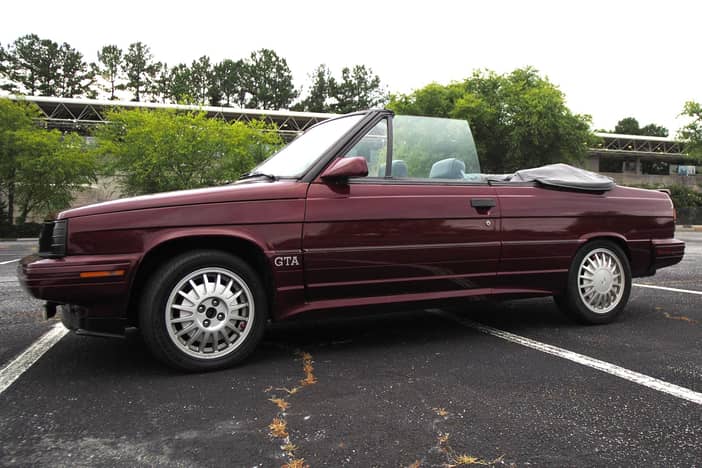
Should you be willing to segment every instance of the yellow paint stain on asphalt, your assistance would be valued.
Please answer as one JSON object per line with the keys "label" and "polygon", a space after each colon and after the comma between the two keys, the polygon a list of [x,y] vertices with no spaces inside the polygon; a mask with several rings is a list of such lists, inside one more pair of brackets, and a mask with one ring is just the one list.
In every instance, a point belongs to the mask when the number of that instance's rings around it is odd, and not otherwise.
{"label": "yellow paint stain on asphalt", "polygon": [[300,381],[300,385],[303,386],[313,385],[313,384],[317,383],[316,377],[314,375],[314,370],[312,356],[308,353],[305,352],[297,354],[303,359],[303,371],[305,374],[305,378]]}
{"label": "yellow paint stain on asphalt", "polygon": [[690,323],[697,323],[697,321],[686,316],[682,316],[682,315],[678,316],[670,314],[666,312],[665,311],[664,316],[669,319],[683,321]]}
{"label": "yellow paint stain on asphalt", "polygon": [[309,468],[309,465],[305,463],[304,459],[300,458],[302,459],[296,459],[292,460],[288,463],[284,464],[281,468]]}
{"label": "yellow paint stain on asphalt", "polygon": [[[269,400],[278,407],[279,412],[269,425],[269,435],[274,438],[283,439],[284,444],[281,448],[288,459],[287,463],[283,464],[280,468],[309,468],[309,465],[305,462],[304,458],[298,458],[295,453],[299,448],[291,442],[286,417],[286,411],[291,405],[289,401],[274,395]],[[317,380],[314,374],[313,358],[310,353],[299,351],[294,354],[302,359],[302,367],[304,378],[299,381],[299,385],[293,388],[281,387],[275,388],[275,391],[285,392],[289,396],[295,395],[304,387],[317,383]],[[273,387],[269,386],[263,392],[268,393],[273,392]]]}
{"label": "yellow paint stain on asphalt", "polygon": [[[450,438],[450,434],[439,430],[436,435],[437,439],[436,445],[431,449],[440,451],[446,457],[446,461],[443,466],[450,468],[462,466],[478,465],[489,466],[493,466],[503,462],[504,454],[492,460],[484,459],[465,453],[457,453],[451,446],[449,442]],[[444,407],[434,407],[432,409],[437,415],[445,420],[451,415]],[[408,468],[419,468],[421,462],[418,460],[411,464]],[[441,420],[434,420],[435,431],[437,424],[441,423]]]}
{"label": "yellow paint stain on asphalt", "polygon": [[269,432],[272,437],[279,438],[284,438],[288,437],[287,426],[287,422],[283,418],[275,417],[269,426]]}
{"label": "yellow paint stain on asphalt", "polygon": [[447,417],[449,413],[448,412],[445,408],[440,407],[438,408],[433,408],[433,409],[438,416],[443,417]]}
{"label": "yellow paint stain on asphalt", "polygon": [[295,445],[291,443],[287,443],[280,448],[287,453],[290,458],[294,458],[294,453],[299,448]]}
{"label": "yellow paint stain on asphalt", "polygon": [[281,411],[285,411],[289,406],[289,402],[281,398],[270,398],[269,401],[270,401],[277,405]]}

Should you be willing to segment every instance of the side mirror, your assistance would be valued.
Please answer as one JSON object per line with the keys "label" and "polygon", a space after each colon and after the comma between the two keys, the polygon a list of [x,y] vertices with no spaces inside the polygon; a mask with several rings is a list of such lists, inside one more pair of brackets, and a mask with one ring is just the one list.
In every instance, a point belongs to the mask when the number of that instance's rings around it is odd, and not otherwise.
{"label": "side mirror", "polygon": [[347,179],[353,177],[364,177],[368,175],[368,166],[365,158],[361,157],[348,157],[336,159],[321,175],[321,178],[326,181],[339,180]]}

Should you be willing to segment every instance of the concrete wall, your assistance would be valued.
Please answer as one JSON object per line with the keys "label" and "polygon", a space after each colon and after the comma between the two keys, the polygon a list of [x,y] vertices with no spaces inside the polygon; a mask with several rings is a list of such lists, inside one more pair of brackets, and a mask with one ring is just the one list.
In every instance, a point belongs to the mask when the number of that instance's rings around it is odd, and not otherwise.
{"label": "concrete wall", "polygon": [[601,174],[611,177],[620,185],[682,185],[698,189],[702,188],[702,175],[690,176],[668,175],[657,175],[626,173],[612,173],[602,172]]}

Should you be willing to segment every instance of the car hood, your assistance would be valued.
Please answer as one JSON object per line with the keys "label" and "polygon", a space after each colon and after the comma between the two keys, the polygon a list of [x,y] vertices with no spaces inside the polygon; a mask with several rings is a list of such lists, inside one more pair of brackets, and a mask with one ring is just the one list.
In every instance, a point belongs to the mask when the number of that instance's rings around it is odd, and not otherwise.
{"label": "car hood", "polygon": [[59,213],[58,219],[126,211],[173,206],[177,206],[230,202],[239,202],[282,199],[304,198],[308,184],[295,181],[278,181],[274,182],[264,181],[247,182],[215,187],[170,192],[126,198],[70,209]]}

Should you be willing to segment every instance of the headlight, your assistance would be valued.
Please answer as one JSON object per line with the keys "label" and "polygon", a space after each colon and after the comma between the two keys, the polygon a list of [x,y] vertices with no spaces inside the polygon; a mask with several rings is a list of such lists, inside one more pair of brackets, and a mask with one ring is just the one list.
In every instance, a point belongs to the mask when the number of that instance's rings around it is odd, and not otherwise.
{"label": "headlight", "polygon": [[48,221],[43,224],[39,240],[39,256],[49,258],[63,257],[66,253],[67,227],[67,220],[58,220],[54,221]]}

